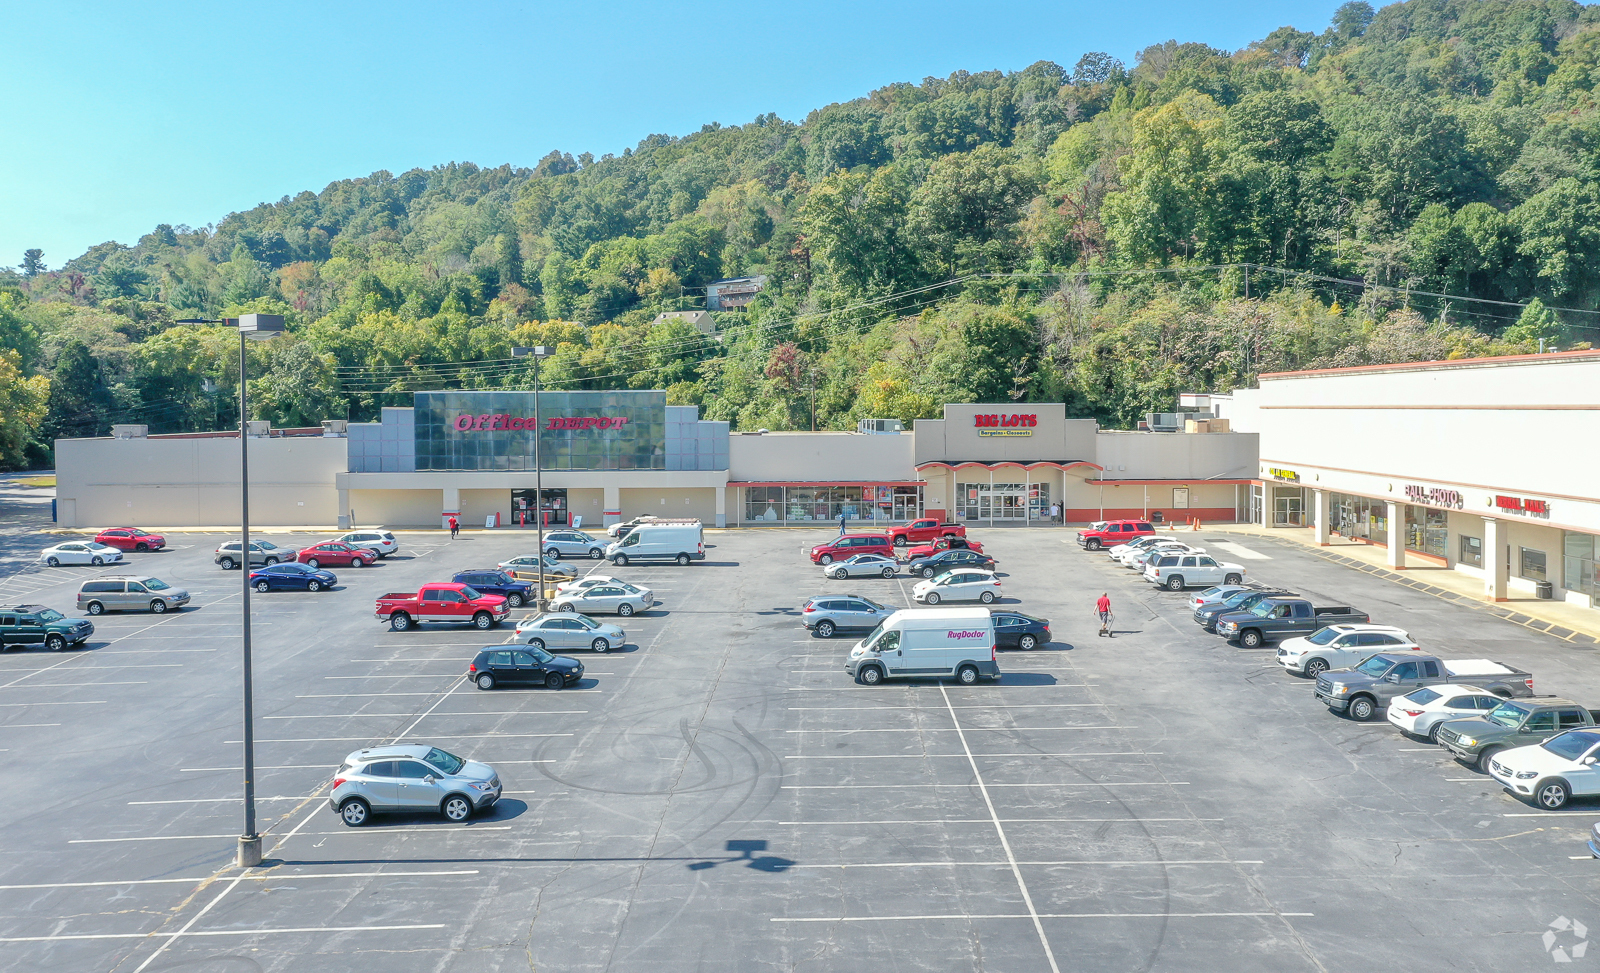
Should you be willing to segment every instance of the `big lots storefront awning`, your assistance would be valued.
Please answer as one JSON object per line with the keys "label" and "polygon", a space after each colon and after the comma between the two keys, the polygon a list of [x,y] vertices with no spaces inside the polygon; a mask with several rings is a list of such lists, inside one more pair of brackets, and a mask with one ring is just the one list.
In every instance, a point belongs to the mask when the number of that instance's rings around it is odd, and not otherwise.
{"label": "big lots storefront awning", "polygon": [[1005,467],[1016,467],[1030,470],[1038,468],[1051,468],[1064,471],[1078,467],[1084,467],[1103,472],[1103,467],[1090,461],[1080,460],[1059,460],[1015,461],[1011,460],[991,461],[929,461],[915,465],[919,472],[931,469],[943,469],[952,471],[969,468],[979,468],[993,471]]}

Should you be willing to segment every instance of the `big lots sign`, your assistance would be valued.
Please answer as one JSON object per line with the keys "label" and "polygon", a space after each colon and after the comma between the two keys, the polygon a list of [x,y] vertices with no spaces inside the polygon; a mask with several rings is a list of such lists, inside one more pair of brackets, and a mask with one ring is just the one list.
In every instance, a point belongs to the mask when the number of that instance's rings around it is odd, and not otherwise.
{"label": "big lots sign", "polygon": [[[453,421],[453,428],[459,432],[514,431],[534,430],[539,428],[534,418],[517,417],[507,414],[485,414],[479,415],[461,414]],[[582,417],[549,417],[542,428],[549,430],[619,429],[630,421],[628,416],[586,416]]]}
{"label": "big lots sign", "polygon": [[1033,427],[1037,425],[1037,414],[992,414],[988,415],[980,414],[975,416],[975,427],[995,428],[1014,427]]}

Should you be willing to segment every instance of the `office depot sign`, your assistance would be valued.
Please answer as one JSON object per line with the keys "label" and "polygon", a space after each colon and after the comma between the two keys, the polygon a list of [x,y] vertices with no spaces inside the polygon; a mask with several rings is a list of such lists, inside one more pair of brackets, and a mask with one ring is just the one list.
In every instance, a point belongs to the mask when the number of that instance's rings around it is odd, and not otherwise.
{"label": "office depot sign", "polygon": [[[508,414],[484,414],[480,415],[462,414],[456,417],[453,423],[454,430],[458,432],[485,432],[534,430],[539,428],[534,418],[513,416]],[[630,421],[628,416],[593,416],[561,417],[549,417],[542,427],[546,430],[620,429]]]}

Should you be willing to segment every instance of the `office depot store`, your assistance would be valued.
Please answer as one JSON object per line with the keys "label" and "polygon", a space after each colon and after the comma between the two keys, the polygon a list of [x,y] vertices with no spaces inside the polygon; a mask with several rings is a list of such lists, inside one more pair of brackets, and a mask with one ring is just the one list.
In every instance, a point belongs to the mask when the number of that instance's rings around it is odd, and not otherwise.
{"label": "office depot store", "polygon": [[1221,406],[1235,428],[1260,434],[1260,458],[1252,487],[1251,519],[1272,527],[1310,526],[1322,543],[1337,535],[1387,547],[1390,566],[1441,565],[1484,578],[1486,598],[1503,599],[1514,593],[1538,594],[1590,606],[1600,605],[1595,566],[1600,544],[1600,459],[1592,443],[1600,407],[1600,352],[1579,352],[1262,375],[1257,389],[1237,391]]}
{"label": "office depot store", "polygon": [[[533,393],[518,391],[415,392],[412,408],[385,408],[378,423],[325,423],[326,429],[254,430],[251,440],[251,521],[263,527],[330,525],[438,526],[455,515],[464,526],[603,525],[644,514],[698,518],[715,526],[786,526],[836,522],[841,515],[858,524],[885,524],[928,514],[992,526],[1050,524],[1053,504],[1065,524],[1124,516],[1172,521],[1235,521],[1243,515],[1257,460],[1254,434],[1107,432],[1092,420],[1068,419],[1062,403],[947,405],[940,419],[917,420],[911,432],[730,432],[727,422],[702,420],[694,406],[669,406],[662,391],[543,392],[535,423]],[[58,521],[63,525],[230,526],[238,524],[238,447],[236,432],[147,436],[135,428],[122,437],[58,441]],[[537,440],[543,493],[535,485],[535,436]]]}

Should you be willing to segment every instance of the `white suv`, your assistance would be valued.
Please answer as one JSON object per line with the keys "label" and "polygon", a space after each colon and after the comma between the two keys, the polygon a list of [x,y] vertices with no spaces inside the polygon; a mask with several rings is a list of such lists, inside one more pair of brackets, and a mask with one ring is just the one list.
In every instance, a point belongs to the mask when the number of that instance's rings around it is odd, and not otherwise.
{"label": "white suv", "polygon": [[374,551],[379,558],[385,558],[398,550],[398,544],[392,532],[385,530],[358,530],[344,534],[335,540],[354,547],[366,548]]}
{"label": "white suv", "polygon": [[1186,552],[1182,553],[1164,553],[1151,557],[1144,568],[1143,576],[1153,584],[1175,591],[1191,586],[1231,585],[1242,584],[1247,570],[1241,565],[1229,562],[1219,562],[1204,553]]}
{"label": "white suv", "polygon": [[1288,671],[1314,678],[1328,670],[1354,667],[1372,655],[1380,653],[1419,650],[1420,646],[1403,630],[1395,627],[1370,624],[1340,624],[1326,627],[1310,636],[1291,638],[1280,643],[1276,653],[1276,662]]}

